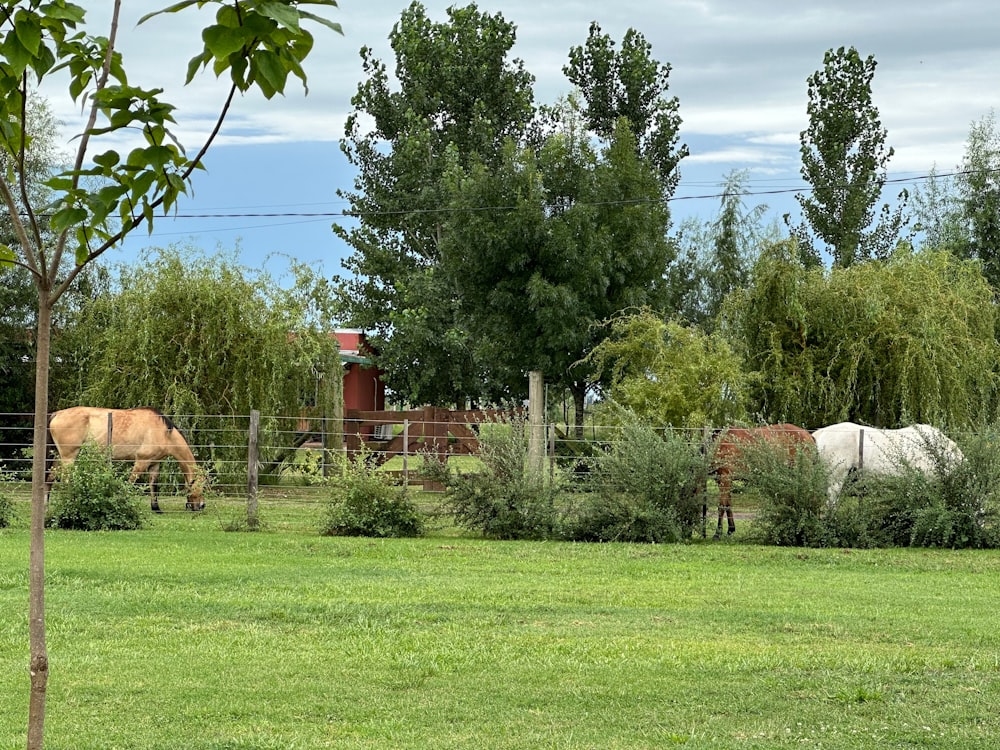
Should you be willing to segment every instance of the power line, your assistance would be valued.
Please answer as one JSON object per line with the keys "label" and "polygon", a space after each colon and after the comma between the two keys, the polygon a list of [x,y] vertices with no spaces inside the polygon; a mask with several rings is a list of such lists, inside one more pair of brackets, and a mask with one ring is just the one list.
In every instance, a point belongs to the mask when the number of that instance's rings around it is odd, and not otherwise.
{"label": "power line", "polygon": [[[385,216],[442,213],[448,214],[493,211],[514,211],[518,206],[506,205],[490,206],[418,208],[372,211],[354,211],[350,210],[305,212],[300,211],[278,212],[243,212],[189,213],[178,211],[174,218],[193,219],[266,218],[359,218],[363,216]],[[720,199],[731,195],[754,197],[809,192],[814,192],[815,188],[807,184],[798,187],[778,188],[763,190],[747,190],[735,192],[717,192],[693,195],[672,196],[663,200],[667,203],[685,201]],[[884,185],[914,184],[932,179],[947,178],[976,174],[989,174],[1000,173],[1000,169],[983,170],[961,170],[944,173],[922,173],[909,177],[886,179]],[[640,205],[662,202],[656,199],[627,199],[623,200],[579,202],[575,205],[598,207]],[[557,207],[551,203],[548,207]]]}

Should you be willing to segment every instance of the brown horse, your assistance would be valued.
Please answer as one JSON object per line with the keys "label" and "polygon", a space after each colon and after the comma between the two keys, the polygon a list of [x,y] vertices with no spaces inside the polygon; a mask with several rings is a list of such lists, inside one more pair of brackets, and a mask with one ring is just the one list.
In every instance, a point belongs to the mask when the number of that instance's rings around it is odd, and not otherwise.
{"label": "brown horse", "polygon": [[[186,506],[188,510],[204,510],[203,486],[194,456],[184,437],[168,417],[153,408],[111,409],[79,406],[55,412],[49,420],[49,433],[58,451],[61,466],[71,465],[85,442],[92,441],[101,446],[110,446],[112,459],[135,461],[130,477],[133,482],[146,473],[150,487],[152,511],[160,512],[156,492],[156,483],[162,459],[169,457],[176,459],[185,478],[188,492]],[[50,471],[46,483],[51,487],[54,472]],[[111,435],[108,439],[109,415],[111,420]]]}
{"label": "brown horse", "polygon": [[[790,461],[794,461],[797,451],[806,446],[815,446],[815,442],[809,431],[792,424],[777,424],[753,428],[731,427],[716,431],[715,441],[710,473],[715,476],[719,489],[718,523],[715,539],[721,538],[723,515],[727,516],[729,536],[735,532],[735,526],[731,498],[733,476],[744,470],[742,461],[745,449],[750,446],[764,444],[787,450]],[[707,513],[707,508],[703,505],[703,513]]]}

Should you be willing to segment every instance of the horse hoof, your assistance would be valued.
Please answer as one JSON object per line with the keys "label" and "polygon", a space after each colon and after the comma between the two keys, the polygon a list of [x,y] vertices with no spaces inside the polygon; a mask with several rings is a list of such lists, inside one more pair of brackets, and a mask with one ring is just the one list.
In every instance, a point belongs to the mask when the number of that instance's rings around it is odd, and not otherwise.
{"label": "horse hoof", "polygon": [[160,506],[151,506],[152,513],[153,512],[158,514],[162,514],[164,512],[158,507]]}

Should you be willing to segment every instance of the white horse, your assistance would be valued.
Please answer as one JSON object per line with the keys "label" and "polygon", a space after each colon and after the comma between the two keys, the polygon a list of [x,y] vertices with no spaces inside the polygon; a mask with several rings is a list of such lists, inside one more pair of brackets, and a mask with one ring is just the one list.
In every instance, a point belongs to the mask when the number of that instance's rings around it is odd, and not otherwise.
{"label": "white horse", "polygon": [[938,429],[929,425],[919,424],[900,429],[887,430],[861,426],[850,422],[845,422],[818,429],[812,433],[819,455],[829,469],[829,496],[832,503],[837,500],[850,469],[864,470],[881,475],[896,475],[908,467],[932,476],[940,467],[950,471],[965,459],[958,446]]}

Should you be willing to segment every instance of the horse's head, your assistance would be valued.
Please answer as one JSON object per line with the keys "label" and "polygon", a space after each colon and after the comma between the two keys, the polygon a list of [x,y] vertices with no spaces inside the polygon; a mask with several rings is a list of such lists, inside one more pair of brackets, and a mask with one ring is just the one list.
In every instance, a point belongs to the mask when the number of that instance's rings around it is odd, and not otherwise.
{"label": "horse's head", "polygon": [[202,473],[198,471],[198,474],[190,486],[185,507],[186,510],[197,511],[203,510],[205,506],[204,496],[204,492],[206,480]]}

